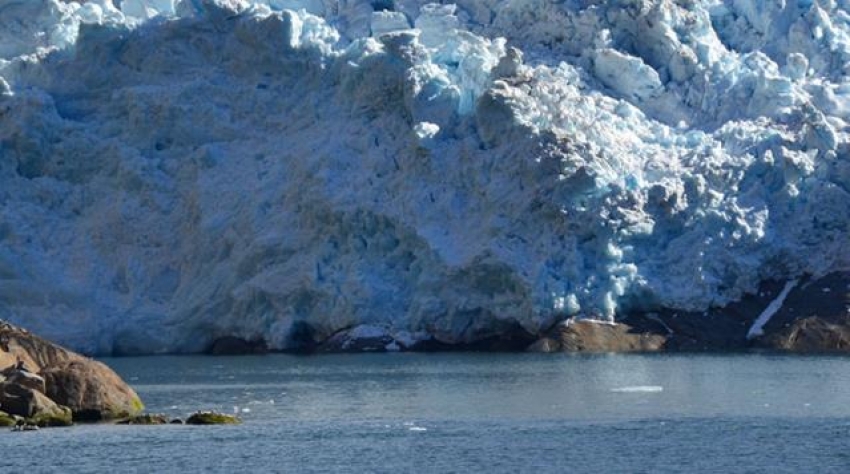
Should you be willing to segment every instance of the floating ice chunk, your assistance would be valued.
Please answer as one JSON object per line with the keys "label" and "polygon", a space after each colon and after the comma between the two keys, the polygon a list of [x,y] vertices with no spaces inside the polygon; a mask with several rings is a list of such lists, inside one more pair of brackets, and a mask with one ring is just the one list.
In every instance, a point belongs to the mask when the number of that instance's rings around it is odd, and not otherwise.
{"label": "floating ice chunk", "polygon": [[649,385],[640,385],[636,386],[631,386],[619,387],[611,389],[611,392],[620,393],[658,393],[663,391],[663,386]]}

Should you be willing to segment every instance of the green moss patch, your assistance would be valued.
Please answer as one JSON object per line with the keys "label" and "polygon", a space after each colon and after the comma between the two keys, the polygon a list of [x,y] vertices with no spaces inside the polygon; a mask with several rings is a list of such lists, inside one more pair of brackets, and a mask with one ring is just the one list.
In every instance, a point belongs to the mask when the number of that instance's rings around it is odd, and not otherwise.
{"label": "green moss patch", "polygon": [[160,425],[168,423],[168,419],[165,415],[159,414],[142,414],[127,418],[123,420],[118,421],[118,424],[139,425]]}
{"label": "green moss patch", "polygon": [[241,420],[235,416],[214,412],[197,412],[188,417],[185,423],[191,425],[204,425],[227,424],[240,424]]}
{"label": "green moss patch", "polygon": [[0,427],[5,427],[14,426],[16,423],[16,419],[12,416],[4,412],[0,411]]}
{"label": "green moss patch", "polygon": [[58,409],[51,412],[40,413],[26,420],[28,425],[29,424],[35,425],[41,427],[56,427],[69,426],[73,425],[72,412],[68,407],[59,407]]}
{"label": "green moss patch", "polygon": [[140,398],[138,397],[134,397],[131,402],[132,408],[133,411],[134,409],[134,414],[138,414],[142,412],[143,411],[145,407]]}

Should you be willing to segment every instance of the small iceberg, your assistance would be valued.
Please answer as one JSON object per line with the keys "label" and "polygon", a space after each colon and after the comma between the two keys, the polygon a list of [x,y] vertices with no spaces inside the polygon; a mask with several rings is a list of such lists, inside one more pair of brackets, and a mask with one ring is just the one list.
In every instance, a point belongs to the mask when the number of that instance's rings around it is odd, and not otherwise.
{"label": "small iceberg", "polygon": [[611,389],[611,392],[620,393],[657,393],[663,391],[663,387],[654,385],[643,385],[639,386],[631,386],[619,387]]}

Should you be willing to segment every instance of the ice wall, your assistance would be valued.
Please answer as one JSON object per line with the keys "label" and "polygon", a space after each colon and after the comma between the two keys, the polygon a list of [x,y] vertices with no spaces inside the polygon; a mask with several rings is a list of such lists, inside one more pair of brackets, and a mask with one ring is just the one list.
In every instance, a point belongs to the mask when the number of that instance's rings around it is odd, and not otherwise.
{"label": "ice wall", "polygon": [[354,326],[386,332],[402,344],[431,337],[449,343],[470,342],[520,328],[534,334],[569,316],[612,319],[630,309],[664,307],[698,310],[735,300],[765,279],[789,279],[850,266],[850,162],[847,145],[848,95],[846,72],[850,25],[847,2],[458,0],[455,5],[413,1],[264,0],[102,0],[83,2],[0,0],[0,316],[78,349],[94,353],[197,351],[224,334],[266,339],[275,348],[293,347],[306,332],[317,341]]}

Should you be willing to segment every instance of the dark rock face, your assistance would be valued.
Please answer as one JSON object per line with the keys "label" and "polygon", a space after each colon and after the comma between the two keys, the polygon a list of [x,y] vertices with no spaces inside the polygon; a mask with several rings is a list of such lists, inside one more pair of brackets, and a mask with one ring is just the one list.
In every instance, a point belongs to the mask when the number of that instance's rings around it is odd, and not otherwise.
{"label": "dark rock face", "polygon": [[504,324],[496,334],[488,334],[466,341],[444,341],[434,337],[426,340],[412,340],[405,338],[398,338],[390,332],[384,329],[365,325],[340,331],[315,346],[314,351],[322,353],[393,352],[397,351],[434,352],[461,351],[488,352],[522,351],[536,340],[535,336],[524,329],[519,325],[515,324]]}
{"label": "dark rock face", "polygon": [[343,331],[333,335],[328,339],[317,346],[314,351],[321,353],[348,353],[371,352],[386,352],[389,345],[393,344],[394,340],[390,335],[383,335],[372,337],[354,337],[350,335],[348,331]]}
{"label": "dark rock face", "polygon": [[36,400],[35,392],[31,389],[14,384],[5,383],[0,383],[0,405],[7,414],[23,417],[29,417],[33,415],[39,407],[37,406],[41,400]]}
{"label": "dark rock face", "polygon": [[71,425],[72,415],[70,409],[59,405],[45,395],[38,391],[27,387],[3,381],[0,385],[0,404],[6,413],[30,419],[33,424],[44,426]]}
{"label": "dark rock face", "polygon": [[756,294],[745,296],[742,300],[721,308],[713,308],[703,313],[695,313],[663,308],[650,312],[630,314],[616,325],[579,321],[557,325],[529,347],[529,351],[546,352],[567,352],[742,351],[754,348],[798,352],[850,352],[850,270],[832,273],[817,279],[803,278],[787,295],[778,310],[763,328],[762,336],[748,338],[748,332],[760,315],[782,292],[786,282],[765,282]]}
{"label": "dark rock face", "polygon": [[43,393],[46,391],[45,382],[44,378],[26,371],[13,371],[7,376],[6,383],[13,384],[28,388]]}
{"label": "dark rock face", "polygon": [[[8,367],[4,371],[5,384],[34,392],[35,402],[45,404],[44,399],[53,404],[68,409],[68,413],[73,412],[75,420],[98,420],[135,415],[141,411],[143,406],[137,394],[113,371],[103,364],[70,351],[21,329],[0,321],[0,367]],[[38,423],[48,425],[61,423],[50,418]],[[26,370],[20,370],[15,367],[22,363]],[[18,395],[26,398],[30,395]],[[3,409],[8,408],[4,402]],[[21,412],[28,411],[22,407]]]}
{"label": "dark rock face", "polygon": [[759,341],[759,346],[768,348],[794,352],[816,353],[821,352],[850,352],[850,317],[845,317],[843,321],[837,323],[828,321],[816,316],[812,316],[804,319],[795,321],[782,330],[771,334]]}
{"label": "dark rock face", "polygon": [[250,341],[234,336],[225,336],[214,341],[207,352],[212,355],[241,355],[260,354],[267,353],[268,349],[265,341],[261,339],[259,340]]}
{"label": "dark rock face", "polygon": [[803,280],[788,294],[782,306],[764,327],[764,335],[752,341],[756,347],[795,352],[850,352],[850,271],[829,274],[822,278]]}

